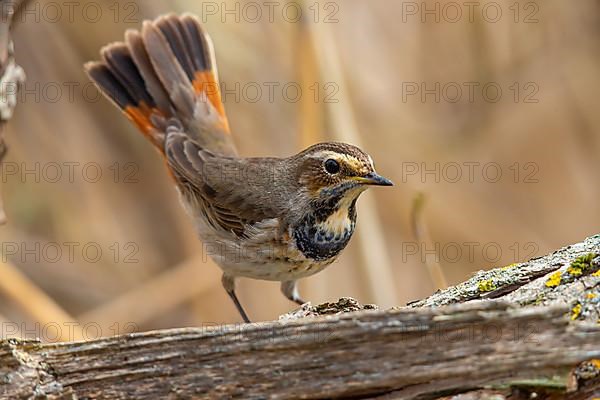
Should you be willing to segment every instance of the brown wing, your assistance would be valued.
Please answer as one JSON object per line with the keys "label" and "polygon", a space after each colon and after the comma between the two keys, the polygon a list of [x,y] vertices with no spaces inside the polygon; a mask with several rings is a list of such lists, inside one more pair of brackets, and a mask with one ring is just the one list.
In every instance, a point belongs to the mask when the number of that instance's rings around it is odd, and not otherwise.
{"label": "brown wing", "polygon": [[247,227],[268,219],[277,217],[281,211],[275,204],[265,201],[265,192],[271,190],[275,178],[268,175],[277,169],[268,165],[274,165],[275,159],[266,159],[262,162],[251,162],[246,159],[218,155],[203,149],[176,126],[171,126],[168,131],[165,147],[168,163],[184,196],[200,210],[214,229],[230,231],[239,237],[243,235]]}

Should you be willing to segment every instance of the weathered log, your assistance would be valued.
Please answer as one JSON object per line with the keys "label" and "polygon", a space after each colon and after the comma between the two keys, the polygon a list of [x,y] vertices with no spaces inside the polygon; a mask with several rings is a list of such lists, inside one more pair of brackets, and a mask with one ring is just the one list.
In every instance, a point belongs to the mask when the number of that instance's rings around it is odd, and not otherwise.
{"label": "weathered log", "polygon": [[44,344],[35,341],[7,340],[0,343],[0,395],[4,398],[26,398],[33,394],[66,398],[191,398],[216,397],[239,398],[329,398],[333,397],[431,399],[454,395],[456,399],[503,399],[512,394],[511,399],[542,398],[589,399],[600,393],[600,328],[597,323],[600,280],[600,235],[526,263],[479,273],[466,282],[406,307],[383,311],[361,306],[349,299],[314,307],[307,305],[275,322],[156,331],[74,343]]}
{"label": "weathered log", "polygon": [[562,305],[571,308],[571,318],[581,321],[585,320],[595,323],[600,322],[600,278],[598,271],[600,260],[600,235],[595,235],[584,240],[583,242],[568,246],[545,256],[532,259],[526,262],[476,273],[472,278],[458,285],[436,293],[426,299],[410,303],[410,308],[438,306],[459,303],[477,299],[498,299],[521,306]]}

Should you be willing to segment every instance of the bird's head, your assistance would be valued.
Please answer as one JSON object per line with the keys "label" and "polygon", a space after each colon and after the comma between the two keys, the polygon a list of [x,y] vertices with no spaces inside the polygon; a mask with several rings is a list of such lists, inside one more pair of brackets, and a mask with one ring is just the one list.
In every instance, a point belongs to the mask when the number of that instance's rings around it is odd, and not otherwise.
{"label": "bird's head", "polygon": [[310,197],[323,200],[330,199],[348,200],[353,201],[365,190],[370,186],[393,186],[392,182],[376,173],[372,158],[358,147],[349,144],[332,142],[327,142],[314,145],[295,156],[296,161],[298,182],[306,189]]}

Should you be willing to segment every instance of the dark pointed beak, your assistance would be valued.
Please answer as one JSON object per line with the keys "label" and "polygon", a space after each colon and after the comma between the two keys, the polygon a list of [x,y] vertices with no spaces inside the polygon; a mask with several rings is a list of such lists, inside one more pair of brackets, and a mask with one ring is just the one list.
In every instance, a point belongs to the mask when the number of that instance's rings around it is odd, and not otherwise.
{"label": "dark pointed beak", "polygon": [[378,186],[393,186],[393,182],[386,178],[377,174],[377,173],[373,172],[366,175],[362,177],[357,177],[358,181],[364,184]]}

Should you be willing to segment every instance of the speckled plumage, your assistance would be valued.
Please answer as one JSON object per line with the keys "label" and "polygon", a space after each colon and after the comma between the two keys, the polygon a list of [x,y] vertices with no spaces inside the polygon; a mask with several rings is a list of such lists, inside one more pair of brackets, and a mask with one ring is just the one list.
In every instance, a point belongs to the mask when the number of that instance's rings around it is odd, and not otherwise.
{"label": "speckled plumage", "polygon": [[216,67],[210,39],[196,18],[188,14],[182,16],[170,15],[144,22],[141,32],[127,31],[125,42],[108,45],[102,51],[102,61],[86,64],[87,72],[103,93],[119,107],[153,143],[165,158],[181,197],[182,203],[193,220],[205,250],[223,270],[223,283],[244,319],[248,319],[234,292],[234,278],[239,277],[280,281],[283,294],[291,300],[302,303],[296,289],[296,280],[317,273],[334,261],[352,237],[356,223],[356,199],[370,185],[392,185],[389,181],[376,174],[371,157],[357,147],[343,143],[320,143],[288,158],[240,158],[232,140],[219,91]]}

